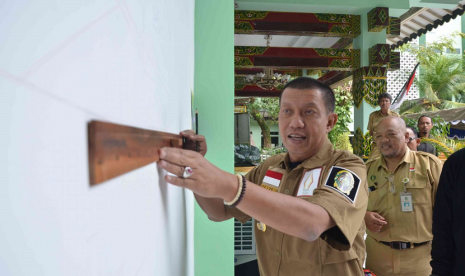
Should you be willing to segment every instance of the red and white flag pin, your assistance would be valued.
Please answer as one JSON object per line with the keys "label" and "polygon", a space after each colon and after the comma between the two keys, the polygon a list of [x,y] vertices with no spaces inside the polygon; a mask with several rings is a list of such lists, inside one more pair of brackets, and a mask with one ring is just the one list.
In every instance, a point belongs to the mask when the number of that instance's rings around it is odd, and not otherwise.
{"label": "red and white flag pin", "polygon": [[277,187],[279,187],[281,179],[282,179],[283,175],[282,173],[277,172],[270,170],[268,170],[263,180],[264,183]]}
{"label": "red and white flag pin", "polygon": [[415,168],[413,167],[411,167],[409,168],[410,172],[416,171],[415,170]]}

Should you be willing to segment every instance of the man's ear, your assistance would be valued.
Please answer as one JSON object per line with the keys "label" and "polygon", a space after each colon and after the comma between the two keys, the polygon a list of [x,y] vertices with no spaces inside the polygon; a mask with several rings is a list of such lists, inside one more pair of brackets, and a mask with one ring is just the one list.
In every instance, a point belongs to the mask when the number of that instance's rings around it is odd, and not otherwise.
{"label": "man's ear", "polygon": [[417,138],[415,139],[417,147],[421,144],[421,139],[419,138]]}
{"label": "man's ear", "polygon": [[332,113],[328,115],[327,129],[326,130],[328,134],[334,127],[336,123],[338,118],[337,114],[333,113]]}
{"label": "man's ear", "polygon": [[409,133],[406,131],[404,134],[404,136],[406,144],[408,144],[409,140]]}

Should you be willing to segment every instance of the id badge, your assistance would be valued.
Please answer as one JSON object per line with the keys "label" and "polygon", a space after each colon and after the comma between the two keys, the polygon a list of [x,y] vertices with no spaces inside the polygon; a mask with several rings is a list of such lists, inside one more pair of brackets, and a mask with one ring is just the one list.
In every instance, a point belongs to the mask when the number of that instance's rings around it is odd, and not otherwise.
{"label": "id badge", "polygon": [[409,192],[401,192],[400,195],[401,208],[402,212],[412,212],[413,210],[413,205],[412,194]]}

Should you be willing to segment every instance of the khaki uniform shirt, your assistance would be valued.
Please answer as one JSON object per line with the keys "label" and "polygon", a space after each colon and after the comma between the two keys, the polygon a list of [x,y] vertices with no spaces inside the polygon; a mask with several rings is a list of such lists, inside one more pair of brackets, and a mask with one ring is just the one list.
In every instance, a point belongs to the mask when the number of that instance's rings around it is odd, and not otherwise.
{"label": "khaki uniform shirt", "polygon": [[[268,226],[265,232],[261,231],[254,225],[260,276],[290,276],[311,275],[315,276],[330,275],[362,276],[365,254],[364,233],[365,229],[364,218],[368,197],[365,165],[360,158],[348,152],[334,149],[328,139],[319,152],[292,170],[289,169],[289,154],[282,154],[271,157],[247,174],[248,180],[270,190],[296,197],[321,206],[326,210],[335,222],[336,226],[326,231],[316,241],[310,242],[278,231]],[[229,208],[227,211],[243,223],[252,218],[235,208]],[[270,179],[273,175],[278,178],[282,176],[278,186],[269,185]],[[355,180],[352,186],[346,186],[350,179]]]}
{"label": "khaki uniform shirt", "polygon": [[369,121],[367,126],[367,130],[369,131],[373,131],[374,132],[380,120],[385,117],[392,116],[401,117],[396,112],[389,110],[386,116],[384,116],[381,114],[381,110],[377,110],[377,111],[372,112],[369,117]]}
{"label": "khaki uniform shirt", "polygon": [[[392,173],[388,170],[383,157],[373,160],[367,162],[367,179],[370,192],[369,196],[368,211],[377,212],[386,219],[387,223],[380,232],[374,233],[367,231],[367,235],[378,241],[400,241],[418,243],[432,240],[432,212],[440,175],[442,168],[442,162],[436,157],[428,153],[411,151],[408,148],[402,160]],[[412,193],[413,211],[409,212],[402,212],[401,205],[400,193],[404,191],[404,183],[405,183],[406,191]],[[393,177],[393,181],[395,188],[395,195],[389,191],[390,184],[389,177]]]}

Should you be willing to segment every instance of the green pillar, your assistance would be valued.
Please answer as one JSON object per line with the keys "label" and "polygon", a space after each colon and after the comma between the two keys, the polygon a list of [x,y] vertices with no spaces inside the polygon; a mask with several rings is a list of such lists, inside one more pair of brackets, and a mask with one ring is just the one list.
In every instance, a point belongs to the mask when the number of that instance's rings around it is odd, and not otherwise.
{"label": "green pillar", "polygon": [[[371,10],[367,10],[361,14],[361,33],[358,37],[354,39],[353,46],[354,49],[360,49],[361,63],[361,67],[370,66],[369,57],[369,49],[376,44],[386,44],[386,30],[384,29],[379,32],[368,32],[368,24],[367,13]],[[360,152],[364,154],[363,144],[366,144],[364,138],[366,136],[368,121],[370,113],[377,109],[379,110],[379,107],[372,107],[364,98],[359,106],[354,108],[354,134],[355,138],[354,153],[357,153],[356,147],[361,147],[358,154],[361,155]],[[354,74],[353,93],[363,93],[363,91],[358,91],[354,90],[355,78]]]}
{"label": "green pillar", "polygon": [[[465,16],[462,15],[461,18],[461,32],[464,33],[465,33]],[[464,54],[465,50],[465,39],[462,39],[461,52],[462,56]]]}
{"label": "green pillar", "polygon": [[[426,34],[424,34],[420,36],[419,39],[419,45],[421,46],[425,46],[426,44]],[[463,20],[462,23],[463,25]]]}
{"label": "green pillar", "polygon": [[[206,137],[208,144],[208,151],[206,158],[221,169],[233,173],[234,169],[233,157],[234,153],[234,69],[234,7],[230,1],[207,0],[195,0],[195,60],[194,93],[195,97],[194,104],[199,113],[199,133]],[[219,223],[210,221],[197,204],[195,204],[194,223],[194,267],[196,276],[214,276],[219,275],[234,276],[234,243],[233,220]]]}

